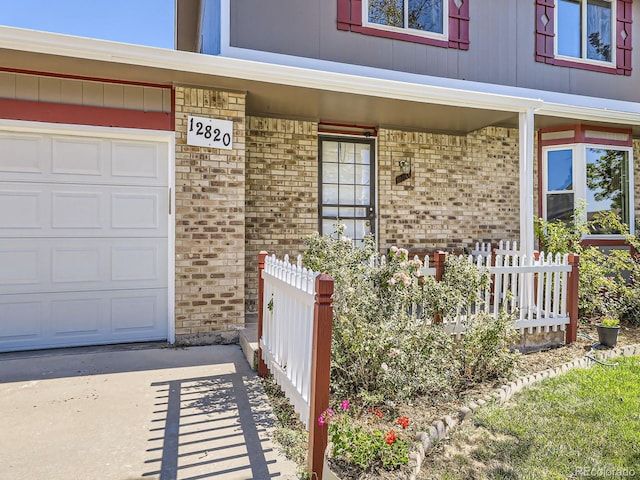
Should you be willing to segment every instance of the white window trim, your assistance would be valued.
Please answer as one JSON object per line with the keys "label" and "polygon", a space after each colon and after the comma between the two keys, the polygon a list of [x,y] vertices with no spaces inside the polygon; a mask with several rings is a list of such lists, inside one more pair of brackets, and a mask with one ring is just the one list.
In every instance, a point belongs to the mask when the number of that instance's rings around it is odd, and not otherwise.
{"label": "white window trim", "polygon": [[559,12],[559,0],[556,0],[554,11],[554,23],[555,27],[554,44],[554,58],[561,60],[611,68],[616,68],[616,60],[617,45],[616,41],[617,23],[617,2],[614,0],[602,0],[608,2],[611,6],[611,17],[612,21],[611,30],[611,61],[608,62],[604,61],[589,59],[587,57],[587,19],[586,8],[582,8],[585,5],[587,0],[580,0],[581,8],[581,57],[575,57],[558,54],[558,34],[560,27],[558,18]]}
{"label": "white window trim", "polygon": [[[581,200],[586,201],[587,194],[586,179],[586,152],[588,148],[604,149],[626,151],[629,165],[628,166],[630,174],[628,187],[629,195],[629,230],[630,234],[635,234],[635,220],[634,169],[633,148],[629,147],[617,146],[594,143],[574,143],[570,144],[565,144],[542,147],[542,218],[547,219],[547,196],[550,192],[548,190],[548,168],[547,155],[549,151],[572,150],[572,163],[573,187],[571,190],[557,191],[557,193],[565,192],[574,194],[574,207],[576,202]],[[613,240],[625,239],[623,235],[613,234],[601,234],[599,235],[584,235],[584,239]]]}
{"label": "white window trim", "polygon": [[[368,20],[369,0],[362,0],[362,23],[363,27],[394,32],[409,35],[434,39],[448,41],[449,37],[448,27],[449,25],[449,4],[448,0],[442,0],[443,8],[443,34],[408,28],[409,27],[403,28],[369,22]],[[404,20],[404,24],[408,25],[408,0],[405,0]]]}

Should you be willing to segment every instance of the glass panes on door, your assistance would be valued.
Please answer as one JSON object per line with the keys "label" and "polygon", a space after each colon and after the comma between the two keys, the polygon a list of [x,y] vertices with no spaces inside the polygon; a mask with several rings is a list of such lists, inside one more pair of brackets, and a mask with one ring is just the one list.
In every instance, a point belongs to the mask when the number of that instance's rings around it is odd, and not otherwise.
{"label": "glass panes on door", "polygon": [[331,234],[336,230],[334,225],[338,219],[346,227],[344,235],[353,239],[357,244],[362,242],[365,236],[373,232],[374,214],[374,195],[372,179],[373,175],[373,140],[345,140],[337,138],[320,140],[320,153],[321,203],[320,207],[321,229],[321,234]]}

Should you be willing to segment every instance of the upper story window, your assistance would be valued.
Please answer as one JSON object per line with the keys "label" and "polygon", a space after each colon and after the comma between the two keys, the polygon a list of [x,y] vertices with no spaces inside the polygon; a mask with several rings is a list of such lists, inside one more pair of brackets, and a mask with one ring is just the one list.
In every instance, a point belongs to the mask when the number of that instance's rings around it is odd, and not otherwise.
{"label": "upper story window", "polygon": [[369,26],[381,28],[388,28],[399,31],[407,30],[411,34],[420,35],[429,34],[444,38],[445,30],[445,21],[447,9],[447,4],[445,0],[364,0],[363,6]]}
{"label": "upper story window", "polygon": [[615,15],[615,6],[610,0],[559,0],[557,12],[557,51],[558,55],[593,61],[611,63],[612,57],[613,33],[615,29],[613,22]]}
{"label": "upper story window", "polygon": [[[540,184],[542,217],[549,221],[558,220],[569,222],[579,204],[585,204],[586,219],[591,220],[600,212],[614,211],[634,232],[633,211],[633,155],[630,131],[616,130],[603,131],[581,126],[560,130],[540,131],[542,183]],[[602,235],[615,235],[621,232],[609,231],[603,228],[593,234]]]}
{"label": "upper story window", "polygon": [[631,75],[631,40],[632,0],[536,0],[536,60],[544,63],[615,74]]}
{"label": "upper story window", "polygon": [[338,29],[374,36],[430,45],[468,50],[469,46],[469,0],[338,0]]}

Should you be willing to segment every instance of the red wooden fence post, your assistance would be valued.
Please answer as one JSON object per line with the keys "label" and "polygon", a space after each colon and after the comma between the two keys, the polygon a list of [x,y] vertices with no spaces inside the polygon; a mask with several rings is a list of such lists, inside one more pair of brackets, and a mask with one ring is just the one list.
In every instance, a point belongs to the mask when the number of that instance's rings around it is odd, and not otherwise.
{"label": "red wooden fence post", "polygon": [[[442,251],[437,251],[434,255],[434,266],[436,271],[435,276],[435,280],[439,282],[442,281],[444,273],[445,267],[446,253]],[[440,312],[435,312],[433,320],[434,324],[438,324],[442,323],[442,318]]]}
{"label": "red wooden fence post", "polygon": [[329,406],[330,371],[332,326],[333,314],[332,304],[334,288],[334,281],[332,277],[326,274],[320,274],[316,279],[315,288],[316,294],[315,299],[311,372],[308,467],[311,478],[321,480],[323,471],[324,454],[327,444],[327,426],[320,426],[317,421],[320,416]]}
{"label": "red wooden fence post", "polygon": [[264,269],[265,259],[269,253],[265,251],[260,251],[258,255],[258,334],[257,332],[258,339],[258,375],[265,378],[268,374],[268,369],[262,357],[262,350],[260,346],[260,342],[262,337],[263,325],[264,294],[264,281],[262,277],[262,273]]}
{"label": "red wooden fence post", "polygon": [[579,272],[579,255],[569,254],[568,261],[572,268],[568,275],[567,284],[568,282],[567,293],[567,308],[570,318],[570,322],[566,330],[565,343],[568,344],[575,342],[577,338],[578,312],[578,294]]}

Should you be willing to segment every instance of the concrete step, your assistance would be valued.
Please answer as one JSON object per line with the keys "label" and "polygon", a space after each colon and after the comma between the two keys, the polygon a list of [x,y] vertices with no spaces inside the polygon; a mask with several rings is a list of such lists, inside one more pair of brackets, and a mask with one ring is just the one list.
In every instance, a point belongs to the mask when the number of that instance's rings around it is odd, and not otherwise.
{"label": "concrete step", "polygon": [[249,324],[245,324],[245,328],[239,331],[239,343],[249,364],[253,370],[257,370],[257,355],[258,347],[257,328],[257,324],[247,323]]}

